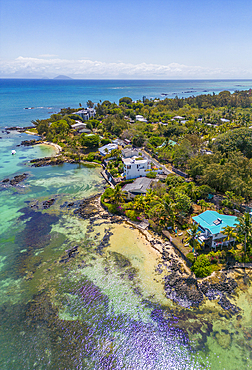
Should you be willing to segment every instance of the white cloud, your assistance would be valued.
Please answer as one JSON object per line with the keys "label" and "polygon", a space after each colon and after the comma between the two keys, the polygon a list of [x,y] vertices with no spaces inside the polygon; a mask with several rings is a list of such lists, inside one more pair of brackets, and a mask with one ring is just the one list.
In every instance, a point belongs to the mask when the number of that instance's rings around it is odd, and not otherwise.
{"label": "white cloud", "polygon": [[8,61],[0,61],[0,77],[54,77],[60,74],[67,75],[73,78],[144,78],[158,78],[156,79],[182,78],[248,78],[252,76],[251,71],[237,70],[226,70],[206,68],[199,66],[189,66],[176,63],[172,63],[165,65],[143,63],[135,64],[120,62],[109,63],[98,61],[93,61],[88,59],[70,60],[56,58],[53,56],[45,55],[38,58],[24,57],[20,56],[14,60]]}

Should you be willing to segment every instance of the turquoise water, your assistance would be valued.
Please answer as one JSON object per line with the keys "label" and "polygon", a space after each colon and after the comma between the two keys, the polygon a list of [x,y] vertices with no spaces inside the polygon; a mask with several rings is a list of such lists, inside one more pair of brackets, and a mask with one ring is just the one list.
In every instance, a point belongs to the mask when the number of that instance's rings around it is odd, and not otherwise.
{"label": "turquoise water", "polygon": [[100,101],[108,100],[118,102],[121,97],[126,96],[130,96],[133,100],[140,99],[144,96],[148,98],[164,98],[164,93],[169,97],[186,97],[194,95],[204,94],[228,90],[232,92],[236,90],[246,90],[252,87],[252,80],[246,80],[160,80],[77,80],[24,80],[0,79],[0,127],[11,126],[28,126],[32,120],[38,119],[47,118],[54,112],[58,112],[63,107],[69,107],[78,108],[80,103],[85,107],[87,100],[91,100],[96,103]]}
{"label": "turquoise water", "polygon": [[[6,186],[1,188],[0,197],[1,218],[0,239],[0,308],[1,320],[0,343],[0,359],[1,369],[113,369],[129,368],[164,369],[171,367],[175,369],[188,368],[188,364],[196,369],[201,367],[191,353],[187,336],[180,330],[164,326],[162,311],[155,312],[155,303],[144,303],[144,296],[134,293],[132,283],[121,276],[122,272],[114,263],[113,257],[103,256],[96,252],[93,245],[94,239],[88,235],[89,220],[80,220],[68,206],[69,202],[78,203],[81,198],[103,191],[104,185],[99,169],[67,164],[55,167],[32,168],[27,165],[26,160],[35,156],[48,155],[52,149],[35,147],[34,148],[18,147],[16,156],[11,156],[10,151],[22,139],[18,133],[12,133],[2,139],[1,151],[5,154],[5,160],[1,169],[1,174],[10,178],[25,171],[29,177],[22,183],[15,187]],[[60,262],[66,250],[77,243],[80,247],[80,256],[71,263]],[[111,228],[113,225],[102,225],[98,223],[94,227],[102,233],[95,242],[98,243],[105,231],[104,226]],[[56,202],[48,209],[43,209],[43,202],[53,197]]]}
{"label": "turquoise water", "polygon": [[[152,249],[142,234],[126,224],[113,224],[105,219],[83,220],[75,212],[83,198],[102,192],[105,185],[99,169],[76,165],[65,164],[60,166],[37,168],[29,166],[28,160],[54,154],[54,148],[46,146],[23,147],[18,145],[28,135],[15,132],[0,132],[0,180],[24,173],[28,174],[27,179],[14,188],[7,185],[0,186],[0,369],[6,370],[33,369],[90,369],[171,370],[204,369],[241,370],[251,368],[252,332],[251,326],[252,308],[252,290],[249,279],[245,281],[244,273],[240,272],[240,291],[229,299],[241,309],[238,315],[231,316],[214,301],[206,301],[200,308],[188,309],[178,306],[165,297],[163,286],[165,267],[159,254]],[[32,92],[22,97],[22,104],[18,94],[12,118],[8,119],[8,109],[1,113],[5,118],[4,125],[11,126],[13,122],[19,122],[20,116],[15,110],[24,103],[29,105]],[[78,254],[67,261],[65,250],[78,245]],[[38,90],[38,96],[45,96],[44,81]],[[52,206],[45,210],[43,202],[54,199]],[[108,243],[103,244],[103,238],[109,232],[111,236]],[[28,122],[29,112],[25,111],[22,122]],[[163,274],[158,272],[157,266],[162,266]],[[15,156],[10,155],[13,148],[17,151]],[[68,97],[71,101],[71,90]],[[15,94],[10,92],[14,99]]]}

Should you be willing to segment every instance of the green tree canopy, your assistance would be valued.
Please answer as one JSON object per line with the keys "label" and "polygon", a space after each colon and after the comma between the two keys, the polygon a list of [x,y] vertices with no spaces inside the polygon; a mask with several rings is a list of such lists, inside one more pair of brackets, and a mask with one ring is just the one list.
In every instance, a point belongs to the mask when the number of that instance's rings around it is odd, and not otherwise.
{"label": "green tree canopy", "polygon": [[131,104],[132,103],[132,99],[129,97],[124,97],[119,99],[119,104],[122,103]]}
{"label": "green tree canopy", "polygon": [[50,125],[49,130],[52,134],[56,135],[61,134],[67,134],[69,132],[70,128],[66,120],[61,119],[61,120],[54,122]]}
{"label": "green tree canopy", "polygon": [[100,140],[99,135],[90,135],[90,136],[83,134],[81,134],[80,142],[82,146],[84,146],[88,148],[94,148],[99,146],[99,144]]}
{"label": "green tree canopy", "polygon": [[252,158],[252,130],[248,128],[244,127],[242,127],[227,132],[218,136],[214,142],[214,146],[215,148],[223,153],[231,152],[232,151],[237,150],[241,152],[248,158]]}

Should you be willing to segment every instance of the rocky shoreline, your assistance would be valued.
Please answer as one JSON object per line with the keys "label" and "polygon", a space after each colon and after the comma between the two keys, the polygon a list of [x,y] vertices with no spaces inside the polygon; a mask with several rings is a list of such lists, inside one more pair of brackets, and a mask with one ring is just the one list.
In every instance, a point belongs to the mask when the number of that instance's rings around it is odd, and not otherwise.
{"label": "rocky shoreline", "polygon": [[[184,260],[173,247],[169,241],[164,241],[161,237],[141,228],[139,225],[130,221],[125,216],[111,215],[101,204],[100,199],[101,193],[80,202],[74,213],[84,219],[88,219],[90,222],[89,232],[92,232],[92,225],[96,219],[109,223],[120,223],[125,222],[138,229],[145,237],[152,247],[160,254],[161,262],[158,266],[156,272],[160,275],[164,273],[164,290],[166,297],[180,306],[185,308],[198,307],[208,300],[216,300],[219,305],[231,315],[237,314],[240,309],[233,304],[230,300],[235,293],[238,286],[235,276],[235,272],[225,271],[216,272],[204,279],[197,279]],[[81,163],[71,159],[67,159],[57,156],[55,157],[47,157],[39,159],[34,159],[30,161],[31,165],[37,167],[52,165],[59,165],[65,163]],[[27,178],[29,174],[24,174],[16,176],[12,179],[5,178],[2,182],[3,187],[7,185],[16,186]],[[103,249],[108,246],[111,233],[107,230],[103,239],[97,249],[98,253],[102,253]],[[25,140],[20,144],[26,146],[31,145],[42,144],[41,140]],[[42,209],[47,209],[54,203],[55,199],[50,199],[41,205]],[[68,203],[68,207],[74,206],[74,203]]]}
{"label": "rocky shoreline", "polygon": [[[130,221],[124,216],[112,215],[100,204],[100,194],[83,200],[74,213],[84,219],[89,219],[91,224],[90,229],[92,232],[92,223],[96,220],[102,220],[111,223],[120,223],[125,222],[131,225],[145,235],[146,239],[155,250],[159,252],[162,261],[158,266],[156,271],[159,275],[165,273],[164,282],[164,290],[166,297],[182,307],[189,308],[198,307],[207,301],[216,300],[219,305],[231,316],[239,313],[240,308],[231,303],[230,299],[235,296],[238,285],[233,273],[229,271],[214,272],[211,276],[202,279],[196,278],[184,260],[173,247],[169,241],[165,241],[158,236],[151,233],[147,230],[142,229]],[[100,251],[108,245],[110,233],[106,233],[104,238],[98,248]]]}

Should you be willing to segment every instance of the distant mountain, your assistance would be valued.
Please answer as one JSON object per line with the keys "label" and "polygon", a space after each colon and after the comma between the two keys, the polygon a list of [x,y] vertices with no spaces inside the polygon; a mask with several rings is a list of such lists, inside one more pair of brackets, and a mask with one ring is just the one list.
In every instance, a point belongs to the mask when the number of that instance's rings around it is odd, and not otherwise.
{"label": "distant mountain", "polygon": [[63,75],[59,75],[54,78],[54,79],[61,80],[71,80],[72,78],[68,76]]}

